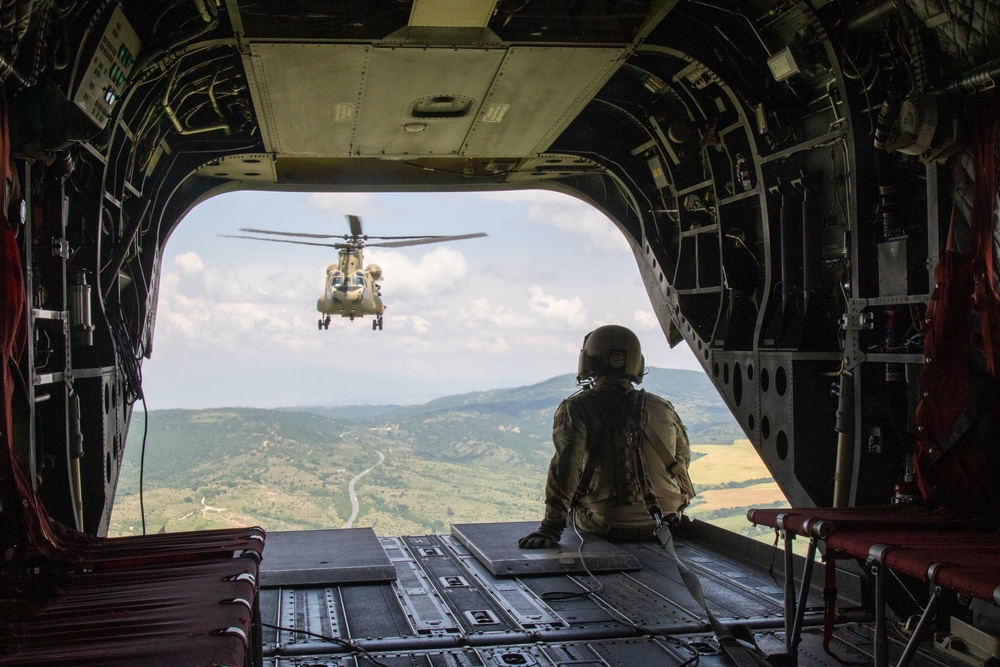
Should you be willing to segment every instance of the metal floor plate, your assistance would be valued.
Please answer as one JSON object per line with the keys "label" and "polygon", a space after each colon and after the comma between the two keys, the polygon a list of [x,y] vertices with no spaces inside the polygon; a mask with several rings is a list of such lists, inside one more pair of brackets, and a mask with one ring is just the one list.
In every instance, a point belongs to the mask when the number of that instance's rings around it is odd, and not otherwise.
{"label": "metal floor plate", "polygon": [[396,571],[372,528],[352,528],[324,530],[272,532],[268,534],[260,572],[262,587],[300,586],[351,583],[369,583],[395,581]]}
{"label": "metal floor plate", "polygon": [[[303,569],[312,561],[321,570],[309,578],[305,572],[292,572],[296,579],[327,582],[339,558],[332,545],[360,531],[343,530],[269,534],[264,562],[272,577],[260,591],[264,657],[274,667],[351,667],[372,664],[353,647],[362,647],[388,667],[565,667],[624,667],[647,664],[680,667],[688,663],[697,647],[702,667],[727,667],[733,664],[718,648],[702,612],[680,580],[675,562],[655,543],[613,544],[587,537],[583,555],[590,565],[592,549],[629,554],[640,567],[634,571],[602,571],[590,577],[578,571],[540,572],[521,578],[517,540],[538,524],[527,522],[507,524],[470,524],[455,526],[454,535],[383,537],[374,542],[369,530],[362,555],[355,551],[348,560],[369,566],[386,558],[396,570],[395,580],[362,582],[348,576],[343,583],[274,584],[277,566],[291,562]],[[677,553],[699,577],[708,602],[722,622],[751,630],[763,652],[779,660],[784,650],[783,592],[768,571],[776,553],[772,547],[696,523],[676,539]],[[824,649],[820,595],[809,598],[798,660],[799,667],[841,667],[840,659],[870,665],[874,639],[871,623],[839,623],[828,653]],[[927,644],[914,656],[913,667],[962,667],[962,663],[929,648]],[[502,556],[513,556],[499,576],[491,574],[487,559],[473,549],[484,545],[503,564]],[[902,635],[889,633],[889,653],[894,662],[903,650]],[[577,561],[574,542],[549,551]],[[590,594],[566,596],[589,588]],[[854,607],[853,597],[840,600]]]}
{"label": "metal floor plate", "polygon": [[520,576],[550,574],[584,574],[588,567],[591,572],[634,571],[642,568],[636,557],[595,535],[584,533],[583,552],[586,568],[581,557],[581,541],[571,528],[564,531],[560,544],[544,549],[520,549],[517,545],[518,539],[536,529],[538,522],[514,522],[510,523],[452,524],[452,534],[495,576]]}

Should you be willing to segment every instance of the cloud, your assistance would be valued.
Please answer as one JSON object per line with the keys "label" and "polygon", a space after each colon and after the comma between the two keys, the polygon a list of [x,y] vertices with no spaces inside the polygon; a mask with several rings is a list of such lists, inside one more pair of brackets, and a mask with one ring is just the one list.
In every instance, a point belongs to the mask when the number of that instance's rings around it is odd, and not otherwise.
{"label": "cloud", "polygon": [[490,202],[499,202],[528,204],[525,216],[528,221],[546,225],[581,238],[584,242],[584,250],[591,252],[605,252],[609,250],[631,253],[631,248],[623,235],[609,218],[586,202],[561,193],[541,190],[512,191],[480,193],[479,197]]}
{"label": "cloud", "polygon": [[509,204],[527,202],[550,204],[554,206],[566,206],[581,202],[572,196],[557,192],[545,190],[522,190],[506,191],[484,192],[477,193],[478,197],[486,201],[507,203]]}
{"label": "cloud", "polygon": [[638,330],[647,331],[659,331],[660,327],[659,322],[655,314],[651,311],[635,310],[633,314],[633,322]]}
{"label": "cloud", "polygon": [[496,336],[490,339],[475,337],[467,339],[464,344],[467,348],[480,352],[498,353],[502,353],[510,351],[510,346],[502,336]]}
{"label": "cloud", "polygon": [[351,214],[360,216],[371,215],[377,208],[374,197],[371,193],[313,193],[308,196],[308,201],[311,206],[322,211],[333,211],[347,215]]}
{"label": "cloud", "polygon": [[560,299],[554,296],[546,294],[540,286],[530,286],[528,304],[531,311],[544,316],[551,321],[567,324],[575,328],[583,327],[587,320],[585,308],[582,301],[578,296],[570,299]]}
{"label": "cloud", "polygon": [[522,309],[512,309],[493,303],[488,297],[482,296],[472,300],[471,309],[462,308],[458,311],[461,319],[477,329],[481,329],[485,326],[491,329],[499,328],[504,329],[525,329],[537,327],[537,319],[524,313]]}
{"label": "cloud", "polygon": [[579,351],[581,342],[584,334],[581,332],[578,338],[569,339],[565,336],[557,336],[552,334],[536,333],[526,333],[518,337],[519,344],[527,348],[548,353],[556,353],[564,355],[572,355],[568,358],[574,358]]}
{"label": "cloud", "polygon": [[[220,266],[203,267],[196,273],[191,270],[201,262],[194,253],[186,253],[173,261],[182,271],[164,274],[160,284],[156,333],[156,348],[161,351],[164,347],[191,350],[200,350],[223,347],[250,352],[257,350],[291,350],[314,349],[318,342],[304,338],[306,332],[315,332],[312,317],[306,318],[299,312],[308,313],[312,304],[288,297],[296,280],[305,283],[301,277],[269,273],[259,268]],[[250,280],[241,279],[241,272],[250,274]]]}
{"label": "cloud", "polygon": [[455,293],[469,277],[469,265],[465,256],[459,251],[446,247],[439,247],[425,253],[415,260],[400,252],[389,250],[372,251],[367,259],[381,266],[385,278],[383,292],[388,299],[419,298]]}
{"label": "cloud", "polygon": [[418,334],[424,334],[428,332],[430,328],[430,323],[426,318],[415,315],[410,315],[402,317],[401,320],[409,322],[414,332]]}
{"label": "cloud", "polygon": [[173,263],[182,271],[187,274],[194,274],[199,272],[204,268],[204,264],[200,257],[192,250],[183,254],[176,256]]}
{"label": "cloud", "polygon": [[580,201],[572,205],[558,205],[537,204],[530,207],[526,215],[529,220],[549,225],[561,231],[581,237],[585,242],[584,250],[595,252],[606,252],[610,250],[618,252],[631,252],[630,246],[618,228],[603,214]]}

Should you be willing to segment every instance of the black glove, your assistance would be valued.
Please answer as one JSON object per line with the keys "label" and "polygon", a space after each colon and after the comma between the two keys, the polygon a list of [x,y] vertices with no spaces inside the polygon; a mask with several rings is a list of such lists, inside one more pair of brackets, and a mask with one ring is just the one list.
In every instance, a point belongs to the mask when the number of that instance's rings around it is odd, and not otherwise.
{"label": "black glove", "polygon": [[547,525],[543,522],[539,529],[523,537],[518,540],[518,546],[523,549],[529,549],[548,548],[559,542],[562,530],[553,528]]}

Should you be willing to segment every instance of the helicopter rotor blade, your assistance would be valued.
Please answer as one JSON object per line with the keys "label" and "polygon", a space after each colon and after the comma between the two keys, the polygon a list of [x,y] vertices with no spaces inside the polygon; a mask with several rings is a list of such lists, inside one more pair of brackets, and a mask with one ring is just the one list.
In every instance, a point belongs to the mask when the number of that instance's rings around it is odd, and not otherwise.
{"label": "helicopter rotor blade", "polygon": [[418,235],[396,236],[370,236],[366,235],[362,238],[369,240],[373,239],[380,240],[416,239],[427,239],[432,238],[436,239],[445,237],[441,235]]}
{"label": "helicopter rotor blade", "polygon": [[361,221],[358,215],[348,215],[346,216],[348,219],[350,228],[351,236],[356,237],[362,236],[362,230]]}
{"label": "helicopter rotor blade", "polygon": [[245,239],[272,242],[276,242],[293,244],[335,248],[339,249],[347,247],[345,244],[319,243],[304,241],[298,241],[286,239],[277,239],[238,235],[232,235],[220,234],[219,237]]}
{"label": "helicopter rotor blade", "polygon": [[413,240],[396,241],[392,241],[385,243],[376,243],[368,244],[368,247],[375,247],[394,248],[429,244],[450,241],[486,237],[487,233],[474,233],[472,234],[445,236],[437,236],[425,237]]}
{"label": "helicopter rotor blade", "polygon": [[251,228],[242,228],[238,231],[261,234],[271,234],[285,236],[323,239],[336,238],[340,238],[340,235],[317,234],[309,233],[302,233],[278,231],[267,230]]}

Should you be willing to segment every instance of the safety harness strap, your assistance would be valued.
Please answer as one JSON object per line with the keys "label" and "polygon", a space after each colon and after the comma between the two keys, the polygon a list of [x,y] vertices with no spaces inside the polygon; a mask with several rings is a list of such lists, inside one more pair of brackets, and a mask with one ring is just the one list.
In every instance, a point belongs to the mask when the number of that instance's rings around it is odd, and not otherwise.
{"label": "safety harness strap", "polygon": [[758,656],[737,640],[730,630],[718,620],[708,607],[705,599],[700,581],[695,573],[683,563],[677,555],[674,547],[672,534],[669,525],[654,517],[657,521],[658,525],[654,533],[668,554],[675,563],[682,580],[688,591],[705,613],[721,647],[738,667],[757,667],[768,664],[764,659]]}
{"label": "safety harness strap", "polygon": [[[648,423],[648,414],[645,406],[647,393],[643,390],[632,390],[630,398],[638,403],[638,433],[645,435],[663,462],[667,471],[673,478],[677,479],[682,491],[686,494],[688,502],[696,495],[686,467],[677,460],[659,434],[656,429],[650,427]],[[636,441],[641,449],[641,441],[637,437]]]}

